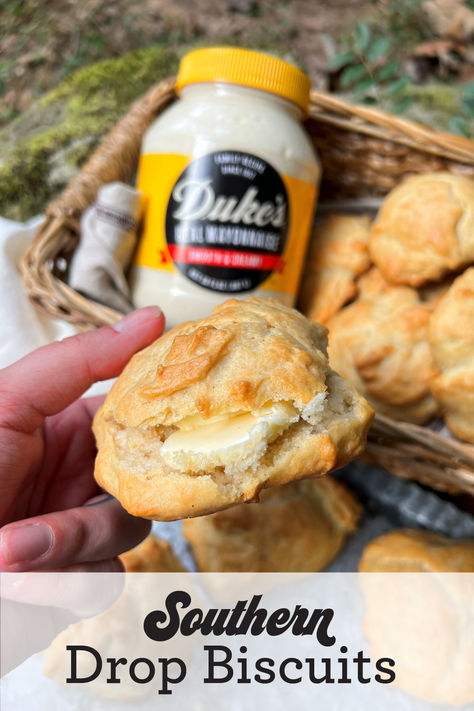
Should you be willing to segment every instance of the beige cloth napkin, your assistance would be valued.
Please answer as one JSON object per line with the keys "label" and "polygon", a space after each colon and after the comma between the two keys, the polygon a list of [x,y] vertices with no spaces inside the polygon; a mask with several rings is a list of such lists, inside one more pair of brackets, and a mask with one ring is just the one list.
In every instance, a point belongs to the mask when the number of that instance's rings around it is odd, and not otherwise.
{"label": "beige cloth napkin", "polygon": [[71,261],[68,281],[70,286],[90,298],[125,313],[133,310],[129,286],[125,277],[125,273],[131,258],[136,242],[136,232],[141,210],[141,192],[123,183],[115,182],[104,186],[99,190],[97,200],[84,214],[81,221],[81,231],[80,242]]}

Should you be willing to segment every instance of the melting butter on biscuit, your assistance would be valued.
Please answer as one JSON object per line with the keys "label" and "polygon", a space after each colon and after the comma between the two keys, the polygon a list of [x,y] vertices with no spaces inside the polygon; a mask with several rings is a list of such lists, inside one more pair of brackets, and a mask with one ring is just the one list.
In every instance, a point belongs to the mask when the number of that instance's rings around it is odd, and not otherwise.
{"label": "melting butter on biscuit", "polygon": [[244,469],[251,465],[255,466],[269,444],[299,418],[299,413],[292,404],[285,402],[272,403],[252,412],[244,412],[231,415],[221,415],[205,419],[198,415],[185,418],[177,424],[178,430],[174,432],[165,440],[161,449],[161,455],[170,467],[185,472],[196,472],[219,466],[230,466]]}

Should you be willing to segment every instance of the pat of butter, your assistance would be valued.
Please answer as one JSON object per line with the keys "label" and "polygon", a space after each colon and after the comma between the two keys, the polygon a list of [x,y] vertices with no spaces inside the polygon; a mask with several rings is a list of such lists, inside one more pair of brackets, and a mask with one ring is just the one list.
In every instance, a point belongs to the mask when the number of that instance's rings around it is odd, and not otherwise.
{"label": "pat of butter", "polygon": [[198,416],[185,418],[178,425],[179,429],[171,434],[164,442],[160,453],[172,468],[187,472],[201,471],[218,466],[235,465],[240,469],[244,469],[257,463],[269,443],[276,439],[289,425],[298,420],[299,414],[294,406],[286,402],[276,402],[252,412],[217,416],[206,420]]}

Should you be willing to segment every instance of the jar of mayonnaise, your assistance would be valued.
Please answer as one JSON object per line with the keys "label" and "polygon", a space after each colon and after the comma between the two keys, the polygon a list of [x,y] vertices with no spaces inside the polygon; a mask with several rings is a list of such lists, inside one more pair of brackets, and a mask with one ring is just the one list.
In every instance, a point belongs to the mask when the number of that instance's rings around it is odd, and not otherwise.
{"label": "jar of mayonnaise", "polygon": [[138,174],[138,186],[145,199],[143,231],[131,271],[132,298],[137,307],[157,303],[165,312],[169,328],[185,320],[204,317],[217,304],[232,296],[245,298],[250,295],[276,298],[290,306],[294,303],[306,249],[320,174],[320,165],[310,140],[300,122],[308,110],[310,81],[304,73],[282,60],[256,52],[241,49],[216,47],[192,51],[182,58],[176,83],[177,101],[160,114],[144,135]]}

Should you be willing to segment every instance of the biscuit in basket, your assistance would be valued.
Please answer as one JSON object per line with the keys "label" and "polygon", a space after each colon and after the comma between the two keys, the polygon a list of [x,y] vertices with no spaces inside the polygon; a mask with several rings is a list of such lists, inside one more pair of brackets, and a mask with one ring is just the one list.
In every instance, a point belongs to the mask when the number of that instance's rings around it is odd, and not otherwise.
{"label": "biscuit in basket", "polygon": [[258,504],[243,504],[206,516],[186,520],[183,525],[184,534],[191,545],[200,572],[313,572],[321,570],[336,556],[347,536],[356,529],[361,509],[354,497],[346,487],[328,475],[318,479],[307,479],[264,491]]}
{"label": "biscuit in basket", "polygon": [[302,280],[298,307],[309,318],[323,324],[346,303],[357,295],[356,278],[369,268],[371,262],[368,251],[368,241],[370,229],[370,221],[368,216],[351,216],[331,213],[313,232],[307,264]]}
{"label": "biscuit in basket", "polygon": [[360,393],[364,395],[378,412],[394,419],[422,424],[438,411],[438,406],[431,393],[430,384],[435,372],[428,340],[428,329],[432,308],[431,303],[421,301],[417,292],[410,287],[388,285],[377,269],[373,268],[360,279],[360,296],[356,301],[345,307],[328,321],[330,365],[342,376],[354,384]]}
{"label": "biscuit in basket", "polygon": [[431,280],[438,280],[444,275],[474,261],[474,181],[465,176],[448,173],[427,173],[411,177],[397,186],[386,196],[371,230],[369,249],[372,260],[379,268],[387,280],[394,283],[417,286]]}
{"label": "biscuit in basket", "polygon": [[216,307],[208,318],[180,325],[134,356],[113,387],[93,421],[98,447],[95,475],[100,485],[115,496],[131,514],[159,520],[170,520],[211,513],[237,503],[256,500],[262,488],[325,473],[349,461],[363,450],[373,411],[355,389],[330,369],[326,355],[326,329],[274,300],[251,298],[243,301],[231,299]]}
{"label": "biscuit in basket", "polygon": [[436,366],[441,373],[432,381],[432,392],[441,405],[449,429],[459,438],[474,443],[474,267],[471,267],[456,279],[434,309],[430,322],[429,339]]}
{"label": "biscuit in basket", "polygon": [[120,558],[124,566],[126,572],[185,572],[185,569],[175,555],[168,541],[150,534],[138,545],[134,548],[122,554]]}
{"label": "biscuit in basket", "polygon": [[430,531],[404,529],[390,532],[373,540],[366,546],[359,565],[359,572],[474,572],[474,541],[470,540],[455,541],[444,536]]}

